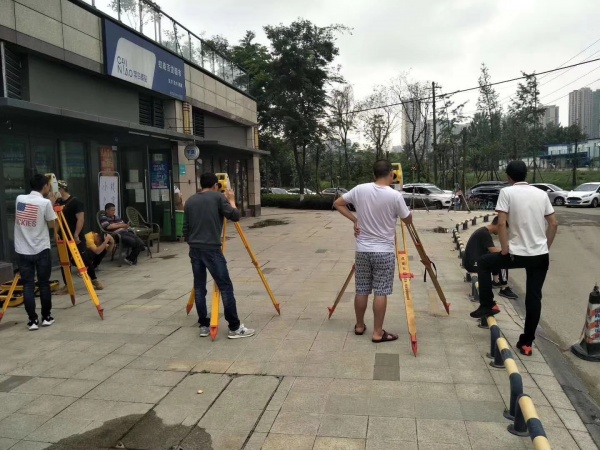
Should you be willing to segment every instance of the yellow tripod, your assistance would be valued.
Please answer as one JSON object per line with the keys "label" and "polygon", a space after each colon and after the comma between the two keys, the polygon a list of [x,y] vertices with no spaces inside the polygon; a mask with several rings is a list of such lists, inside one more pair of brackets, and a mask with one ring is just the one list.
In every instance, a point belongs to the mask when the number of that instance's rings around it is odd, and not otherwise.
{"label": "yellow tripod", "polygon": [[414,274],[410,273],[410,268],[407,249],[407,244],[405,232],[405,225],[401,221],[401,227],[403,248],[402,252],[398,248],[398,238],[395,239],[396,251],[398,264],[399,278],[402,283],[405,302],[405,307],[407,319],[407,324],[410,337],[412,351],[415,356],[417,355],[416,321],[413,306],[413,300],[410,282],[410,278],[414,278]]}
{"label": "yellow tripod", "polygon": [[[254,253],[252,250],[243,230],[238,222],[234,222],[235,227],[241,239],[243,244],[246,249],[273,304],[273,305],[280,316],[280,305],[277,301],[262,271]],[[211,311],[210,334],[213,341],[216,338],[218,331],[219,306],[220,294],[217,284],[214,281],[213,285],[212,306]],[[186,313],[189,314],[194,306],[195,300],[195,290],[193,287],[186,308]],[[227,220],[224,218],[222,240],[222,252],[225,253],[226,243],[226,232]]]}
{"label": "yellow tripod", "polygon": [[103,320],[103,309],[100,304],[98,297],[89,277],[87,270],[62,211],[63,206],[53,206],[57,216],[57,227],[54,228],[59,258],[61,266],[64,270],[65,278],[72,304],[75,305],[75,290],[70,267],[71,265],[69,257],[69,252],[83,280],[92,301],[96,307],[101,319]]}

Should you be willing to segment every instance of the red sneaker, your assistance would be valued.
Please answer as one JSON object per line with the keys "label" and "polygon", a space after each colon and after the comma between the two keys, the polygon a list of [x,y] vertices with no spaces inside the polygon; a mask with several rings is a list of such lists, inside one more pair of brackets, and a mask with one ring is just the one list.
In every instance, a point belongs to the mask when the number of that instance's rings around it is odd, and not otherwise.
{"label": "red sneaker", "polygon": [[532,354],[532,344],[526,345],[528,344],[521,344],[519,341],[516,346],[520,351],[520,353],[526,356],[531,356]]}

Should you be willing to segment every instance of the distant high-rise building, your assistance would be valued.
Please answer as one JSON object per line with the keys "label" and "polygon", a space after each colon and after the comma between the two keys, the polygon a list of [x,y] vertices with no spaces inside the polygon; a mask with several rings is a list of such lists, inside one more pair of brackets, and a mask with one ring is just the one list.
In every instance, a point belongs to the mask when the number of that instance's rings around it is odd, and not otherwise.
{"label": "distant high-rise building", "polygon": [[595,90],[593,93],[592,104],[593,102],[592,111],[592,122],[594,134],[590,138],[600,138],[600,90]]}
{"label": "distant high-rise building", "polygon": [[424,142],[426,138],[422,132],[425,125],[421,112],[421,103],[418,101],[407,101],[405,105],[402,108],[402,124],[401,143],[404,148],[413,144],[413,131],[415,138],[421,133],[420,139],[418,139],[418,142]]}
{"label": "distant high-rise building", "polygon": [[555,126],[559,126],[559,107],[555,105],[549,105],[545,107],[544,115],[541,118],[541,123],[544,128],[551,124]]}
{"label": "distant high-rise building", "polygon": [[594,94],[590,88],[584,88],[573,91],[569,94],[569,125],[578,125],[588,138],[593,138],[598,137],[599,131],[599,125],[597,122],[594,126]]}

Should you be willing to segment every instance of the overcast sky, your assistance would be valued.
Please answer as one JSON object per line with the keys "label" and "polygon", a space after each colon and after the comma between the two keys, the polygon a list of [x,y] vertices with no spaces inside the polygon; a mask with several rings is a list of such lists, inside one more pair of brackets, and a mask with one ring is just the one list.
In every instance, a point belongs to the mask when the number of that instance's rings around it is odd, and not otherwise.
{"label": "overcast sky", "polygon": [[[434,81],[448,91],[476,86],[482,61],[488,65],[493,82],[520,76],[520,71],[539,72],[560,66],[600,38],[600,0],[344,0],[221,0],[217,2],[197,2],[186,0],[158,0],[165,11],[198,34],[209,36],[221,34],[234,44],[249,30],[256,31],[259,41],[268,44],[261,27],[265,25],[288,24],[300,16],[320,26],[338,23],[353,28],[352,34],[340,35],[338,42],[340,53],[338,60],[347,83],[353,84],[357,100],[368,95],[375,84],[384,84],[397,75],[409,69],[414,80]],[[560,123],[568,125],[568,93],[591,83],[590,87],[600,89],[600,61],[540,78],[541,103],[560,105]],[[509,96],[516,91],[516,81],[496,87],[504,106],[510,104]],[[600,41],[568,63],[600,58]],[[469,100],[464,112],[471,113],[476,109],[477,93],[456,95],[453,99],[458,103]]]}

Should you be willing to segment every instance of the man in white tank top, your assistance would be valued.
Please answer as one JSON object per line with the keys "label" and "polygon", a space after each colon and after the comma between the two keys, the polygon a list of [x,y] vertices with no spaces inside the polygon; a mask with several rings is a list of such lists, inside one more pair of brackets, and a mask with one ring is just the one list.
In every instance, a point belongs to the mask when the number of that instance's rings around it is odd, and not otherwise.
{"label": "man in white tank top", "polygon": [[[386,160],[375,161],[373,169],[375,182],[358,185],[335,201],[334,206],[339,212],[353,222],[356,239],[355,276],[356,289],[355,304],[356,322],[354,333],[361,336],[367,330],[364,320],[369,294],[374,293],[373,309],[374,315],[374,327],[371,340],[376,343],[394,341],[399,336],[385,331],[383,327],[388,295],[392,294],[395,269],[395,239],[396,223],[398,218],[407,223],[412,223],[412,215],[407,207],[402,194],[390,187],[393,180],[392,164]],[[347,204],[353,204],[356,209],[356,216],[347,208]]]}

